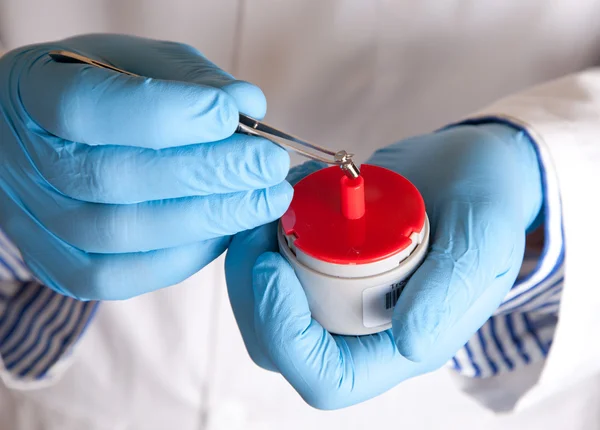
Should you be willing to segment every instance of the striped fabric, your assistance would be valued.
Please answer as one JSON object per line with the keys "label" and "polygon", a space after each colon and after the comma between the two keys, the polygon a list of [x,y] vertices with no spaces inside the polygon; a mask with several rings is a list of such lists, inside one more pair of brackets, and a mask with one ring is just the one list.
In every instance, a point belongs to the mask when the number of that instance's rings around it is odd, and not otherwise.
{"label": "striped fabric", "polygon": [[[549,352],[557,322],[563,278],[562,263],[553,274],[544,281],[531,287],[528,291],[519,296],[519,305],[506,301],[503,310],[498,310],[456,355],[449,364],[456,371],[466,376],[481,378],[493,376],[544,359]],[[520,288],[517,283],[513,289]]]}
{"label": "striped fabric", "polygon": [[9,372],[11,377],[21,380],[38,380],[52,375],[51,370],[62,360],[68,357],[73,346],[82,334],[97,308],[97,302],[83,302],[60,295],[42,285],[31,277],[19,254],[0,229],[0,358],[5,370]]}

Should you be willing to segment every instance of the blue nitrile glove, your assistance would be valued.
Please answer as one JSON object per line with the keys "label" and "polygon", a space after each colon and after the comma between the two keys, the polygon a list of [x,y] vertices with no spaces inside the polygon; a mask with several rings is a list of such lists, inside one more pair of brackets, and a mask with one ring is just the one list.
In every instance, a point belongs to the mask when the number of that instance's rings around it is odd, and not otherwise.
{"label": "blue nitrile glove", "polygon": [[[239,112],[260,118],[266,113],[266,100],[260,89],[225,73],[192,48],[181,44],[115,35],[88,35],[51,43],[29,46],[11,52],[0,58],[0,226],[20,250],[28,266],[43,283],[62,293],[83,299],[122,299],[178,283],[196,272],[224,251],[232,234],[278,219],[288,207],[293,191],[285,179],[289,166],[289,156],[284,150],[264,140],[235,134]],[[46,54],[53,49],[65,49],[84,54],[148,78],[137,78],[85,65],[55,63]]]}
{"label": "blue nitrile glove", "polygon": [[393,387],[405,379],[437,369],[449,360],[485,322],[498,306],[516,279],[523,257],[526,231],[540,211],[543,196],[539,166],[534,147],[523,133],[504,125],[463,126],[403,141],[376,152],[368,162],[394,170],[411,180],[423,195],[431,225],[431,246],[427,258],[407,284],[395,308],[392,329],[375,335],[357,337],[330,335],[311,316],[304,292],[291,266],[276,251],[276,223],[236,235],[229,248],[226,265],[227,279],[231,303],[251,358],[261,366],[280,372],[310,405],[325,409],[340,408],[369,399]]}

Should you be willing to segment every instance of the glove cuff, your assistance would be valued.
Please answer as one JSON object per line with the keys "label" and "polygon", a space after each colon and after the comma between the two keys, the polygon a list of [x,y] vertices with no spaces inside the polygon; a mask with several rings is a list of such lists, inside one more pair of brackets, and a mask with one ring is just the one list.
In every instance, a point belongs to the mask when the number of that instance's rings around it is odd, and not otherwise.
{"label": "glove cuff", "polygon": [[6,234],[0,229],[0,283],[17,281],[22,282],[29,281],[35,279],[24,262],[19,251],[10,240]]}

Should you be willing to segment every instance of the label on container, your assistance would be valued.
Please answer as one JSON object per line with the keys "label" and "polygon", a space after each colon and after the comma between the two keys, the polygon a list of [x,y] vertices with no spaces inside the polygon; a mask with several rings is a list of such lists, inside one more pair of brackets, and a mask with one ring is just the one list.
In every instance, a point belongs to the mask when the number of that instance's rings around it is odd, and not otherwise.
{"label": "label on container", "polygon": [[402,291],[407,283],[408,279],[392,283],[369,288],[363,291],[363,325],[368,328],[375,327],[391,323],[394,308]]}

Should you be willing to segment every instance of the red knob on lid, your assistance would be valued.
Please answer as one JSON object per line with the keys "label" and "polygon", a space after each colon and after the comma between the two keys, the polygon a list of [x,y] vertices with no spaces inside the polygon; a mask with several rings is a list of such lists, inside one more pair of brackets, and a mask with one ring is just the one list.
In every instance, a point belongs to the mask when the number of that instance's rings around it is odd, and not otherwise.
{"label": "red knob on lid", "polygon": [[345,218],[350,219],[358,219],[365,215],[365,202],[364,179],[361,175],[355,179],[351,179],[345,175],[343,175],[340,181],[341,211]]}
{"label": "red knob on lid", "polygon": [[[286,235],[295,235],[294,247],[319,260],[337,264],[368,264],[388,258],[408,247],[411,243],[410,234],[422,232],[425,221],[425,207],[423,199],[415,186],[402,176],[390,170],[378,166],[362,165],[361,174],[364,184],[350,184],[342,182],[345,174],[339,167],[335,166],[320,170],[308,176],[296,184],[293,200],[288,210],[281,219],[283,229]],[[356,185],[359,189],[358,208],[353,206],[348,210],[348,201],[356,201]],[[361,211],[360,204],[360,194],[364,191],[364,216],[356,217]],[[342,203],[342,193],[349,192],[344,198]],[[344,191],[345,185],[351,188]]]}

